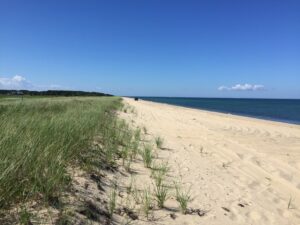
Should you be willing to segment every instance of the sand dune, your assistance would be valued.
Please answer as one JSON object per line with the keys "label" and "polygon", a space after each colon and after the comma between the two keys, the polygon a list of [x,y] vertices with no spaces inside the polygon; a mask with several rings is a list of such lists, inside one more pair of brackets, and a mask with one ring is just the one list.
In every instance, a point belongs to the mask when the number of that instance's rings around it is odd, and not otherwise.
{"label": "sand dune", "polygon": [[[162,150],[158,155],[161,159],[169,162],[174,180],[181,175],[185,185],[191,185],[191,191],[193,198],[190,207],[200,208],[208,211],[207,215],[203,217],[188,215],[179,215],[174,221],[169,217],[164,217],[158,224],[293,224],[300,225],[300,126],[263,120],[186,108],[144,101],[135,101],[124,97],[125,102],[135,107],[137,113],[127,115],[137,126],[146,126],[152,136],[159,135],[164,138],[166,150]],[[174,203],[170,199],[170,208]]]}

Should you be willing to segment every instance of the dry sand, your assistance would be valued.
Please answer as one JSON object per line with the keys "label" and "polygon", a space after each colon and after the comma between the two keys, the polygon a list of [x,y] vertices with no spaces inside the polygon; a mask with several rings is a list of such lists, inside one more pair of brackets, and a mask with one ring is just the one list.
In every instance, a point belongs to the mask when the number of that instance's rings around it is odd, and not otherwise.
{"label": "dry sand", "polygon": [[[158,135],[164,138],[164,150],[159,151],[159,160],[168,161],[171,168],[170,179],[178,180],[181,174],[186,187],[191,186],[192,201],[190,207],[203,209],[208,211],[206,215],[202,217],[195,215],[183,215],[177,211],[178,207],[173,197],[166,202],[167,209],[158,211],[160,219],[154,222],[138,221],[137,224],[223,224],[277,224],[281,225],[290,224],[300,225],[300,126],[225,114],[168,105],[139,100],[124,98],[125,102],[135,108],[136,114],[126,114],[125,117],[136,125],[141,127],[146,126],[151,140]],[[146,183],[146,176],[137,174],[137,183]],[[178,217],[174,220],[168,216],[173,211]]]}

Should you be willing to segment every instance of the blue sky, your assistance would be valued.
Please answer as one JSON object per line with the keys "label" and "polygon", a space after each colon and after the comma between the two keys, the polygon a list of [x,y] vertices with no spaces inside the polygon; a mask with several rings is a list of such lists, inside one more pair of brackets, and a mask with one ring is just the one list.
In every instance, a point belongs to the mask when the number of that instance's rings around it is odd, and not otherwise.
{"label": "blue sky", "polygon": [[300,1],[283,0],[254,0],[248,1],[234,0],[187,1],[147,0],[112,0],[108,1],[94,0],[54,0],[32,1],[0,0],[0,88],[57,89],[74,89],[100,91],[120,95],[171,96],[215,97],[255,97],[278,98],[300,98]]}

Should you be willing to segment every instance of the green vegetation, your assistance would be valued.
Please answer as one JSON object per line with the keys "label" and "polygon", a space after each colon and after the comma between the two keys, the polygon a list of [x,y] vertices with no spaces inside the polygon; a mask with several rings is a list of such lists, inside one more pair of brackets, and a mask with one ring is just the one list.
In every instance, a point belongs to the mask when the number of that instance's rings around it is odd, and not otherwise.
{"label": "green vegetation", "polygon": [[31,213],[27,211],[25,207],[22,207],[20,212],[19,214],[19,218],[20,224],[24,225],[28,225],[32,224],[31,221],[32,214]]}
{"label": "green vegetation", "polygon": [[[4,98],[0,98],[0,209],[8,206],[12,203],[26,201],[27,199],[38,198],[46,201],[52,197],[58,195],[66,186],[70,180],[67,171],[67,167],[71,165],[77,165],[85,167],[89,169],[91,165],[104,166],[105,164],[112,165],[119,154],[118,146],[121,142],[124,145],[132,143],[130,138],[128,143],[127,131],[125,125],[118,120],[114,112],[121,107],[121,99],[114,97],[58,97],[56,98],[36,98],[12,99],[8,101]],[[97,145],[93,145],[94,137],[97,137]],[[26,218],[25,214],[21,217]]]}
{"label": "green vegetation", "polygon": [[19,90],[0,90],[0,95],[7,96],[20,96],[24,95],[29,96],[42,96],[40,97],[47,96],[111,96],[111,95],[98,92],[90,92],[80,91],[60,90],[55,90],[39,91]]}
{"label": "green vegetation", "polygon": [[169,166],[167,162],[163,162],[159,163],[155,163],[152,167],[152,169],[151,173],[152,177],[156,177],[157,176],[161,177],[166,175],[169,171],[170,170]]}
{"label": "green vegetation", "polygon": [[176,195],[176,201],[178,202],[182,213],[185,214],[187,213],[188,205],[191,199],[190,193],[190,189],[187,191],[183,190],[181,186],[177,183],[175,183]]}
{"label": "green vegetation", "polygon": [[131,150],[127,146],[125,147],[124,147],[121,153],[122,154],[121,158],[122,156],[123,165],[126,171],[129,172],[130,172],[131,168],[132,158],[132,154],[133,154]]}
{"label": "green vegetation", "polygon": [[125,104],[122,109],[123,112],[126,113],[131,113],[136,114],[136,111],[134,107],[130,105],[126,104]]}
{"label": "green vegetation", "polygon": [[116,192],[117,187],[116,184],[113,184],[113,187],[110,193],[108,203],[108,209],[110,217],[112,217],[115,210],[116,206],[117,190]]}
{"label": "green vegetation", "polygon": [[148,134],[147,131],[147,127],[144,126],[143,129],[144,134]]}
{"label": "green vegetation", "polygon": [[163,139],[159,136],[158,135],[155,139],[155,141],[157,148],[160,148],[161,150],[163,143]]}
{"label": "green vegetation", "polygon": [[163,208],[164,206],[164,204],[168,197],[169,188],[163,183],[155,183],[155,195],[158,205],[159,208]]}
{"label": "green vegetation", "polygon": [[152,205],[152,201],[150,188],[146,188],[148,189],[143,190],[142,201],[142,208],[143,212],[148,220],[149,217],[150,211],[151,210],[153,206]]}
{"label": "green vegetation", "polygon": [[139,128],[138,127],[135,131],[134,136],[136,140],[140,141],[141,137],[141,129]]}
{"label": "green vegetation", "polygon": [[152,147],[149,145],[145,145],[144,149],[142,150],[141,155],[143,159],[144,164],[146,168],[151,168],[152,163],[154,156],[152,151]]}
{"label": "green vegetation", "polygon": [[[13,206],[19,207],[31,200],[51,205],[55,199],[59,199],[64,191],[68,190],[71,178],[67,171],[73,167],[82,169],[96,175],[100,170],[116,171],[121,161],[126,172],[131,172],[131,165],[139,153],[146,168],[151,168],[151,176],[154,182],[153,192],[148,188],[141,191],[135,187],[133,177],[126,190],[136,204],[140,204],[142,212],[148,220],[154,205],[152,201],[156,200],[158,208],[163,208],[165,203],[169,196],[170,187],[165,180],[170,169],[167,162],[154,162],[154,152],[152,144],[146,144],[141,148],[141,141],[147,132],[146,127],[131,129],[125,120],[119,119],[116,112],[122,109],[121,99],[116,97],[42,97],[15,97],[0,98],[0,212]],[[183,191],[179,185],[175,183],[176,193],[176,198],[183,214],[187,214],[187,207],[190,200],[189,191]],[[112,218],[117,206],[117,186],[114,182],[108,194],[107,208],[108,217]],[[21,207],[18,216],[20,224],[30,224],[34,216],[34,212]],[[58,207],[60,211],[60,217],[57,224],[70,224],[69,217],[58,201]],[[93,211],[95,207],[92,202],[85,202],[84,214],[89,218],[97,217]],[[163,142],[162,137],[155,137],[156,148],[162,148]],[[125,110],[135,111],[127,105]]]}
{"label": "green vegetation", "polygon": [[159,208],[163,208],[164,206],[164,204],[168,197],[169,187],[166,185],[165,180],[165,174],[166,176],[165,170],[156,170],[152,173],[152,177],[154,180],[154,194]]}

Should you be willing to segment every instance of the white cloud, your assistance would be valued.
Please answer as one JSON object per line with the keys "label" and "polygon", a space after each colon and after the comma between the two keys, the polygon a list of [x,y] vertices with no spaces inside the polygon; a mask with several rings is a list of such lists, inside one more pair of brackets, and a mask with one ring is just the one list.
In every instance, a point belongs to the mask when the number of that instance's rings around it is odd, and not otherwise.
{"label": "white cloud", "polygon": [[12,79],[14,82],[21,82],[26,81],[25,77],[23,77],[19,75],[15,75]]}
{"label": "white cloud", "polygon": [[34,88],[34,86],[31,82],[27,81],[25,77],[18,75],[16,75],[10,78],[4,77],[0,77],[0,89],[30,89]]}
{"label": "white cloud", "polygon": [[237,84],[233,86],[229,87],[225,86],[221,86],[217,89],[220,91],[256,91],[263,90],[265,89],[264,85],[257,84],[251,85],[253,84],[249,84],[245,83],[247,84]]}
{"label": "white cloud", "polygon": [[49,85],[38,85],[34,84],[26,79],[24,76],[18,75],[16,75],[10,78],[8,77],[1,77],[0,75],[0,89],[4,89],[9,90],[9,89],[16,90],[23,90],[21,89],[30,90],[40,90],[38,91],[45,90],[57,90],[64,89],[64,87],[55,84]]}
{"label": "white cloud", "polygon": [[220,91],[223,91],[231,89],[225,86],[221,86],[217,89]]}

